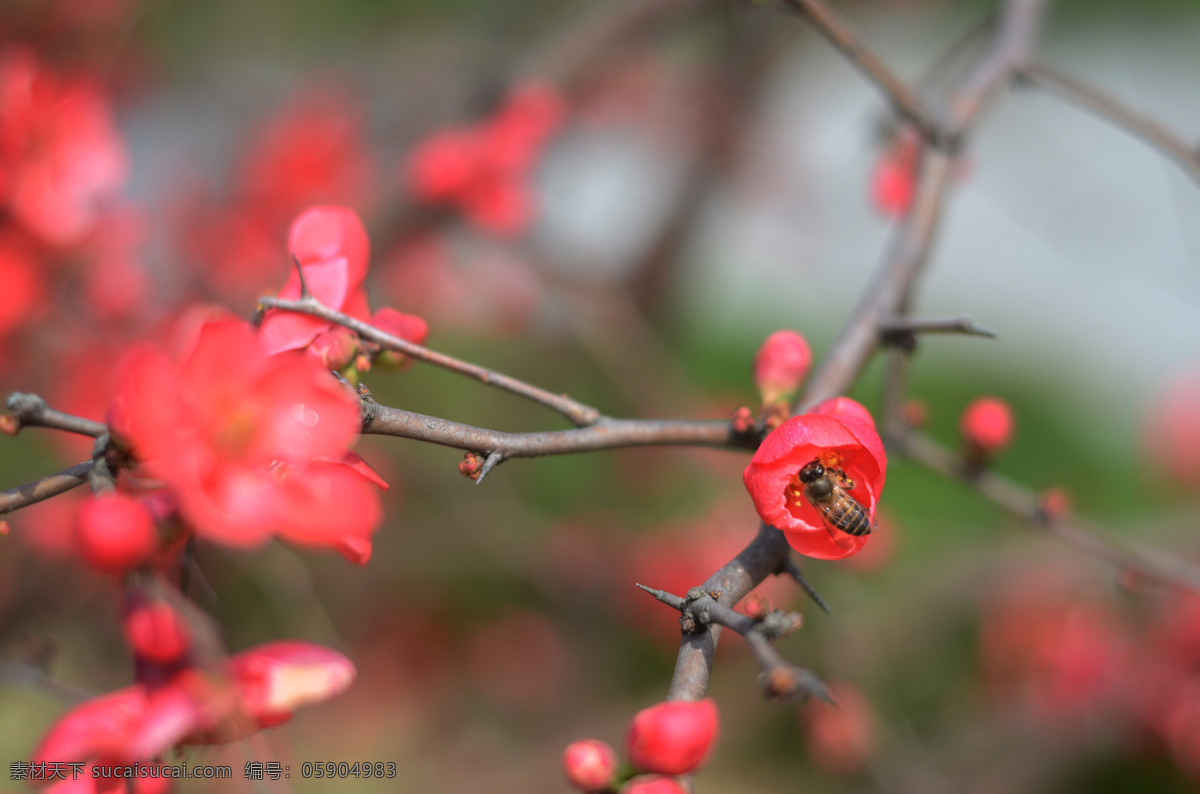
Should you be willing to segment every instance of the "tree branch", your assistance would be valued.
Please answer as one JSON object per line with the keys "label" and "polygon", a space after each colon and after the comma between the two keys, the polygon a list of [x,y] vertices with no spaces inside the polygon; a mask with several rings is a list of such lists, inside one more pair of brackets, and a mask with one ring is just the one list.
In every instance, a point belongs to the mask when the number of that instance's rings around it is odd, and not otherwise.
{"label": "tree branch", "polygon": [[[847,390],[879,346],[884,322],[906,315],[914,286],[927,258],[941,214],[941,206],[954,164],[954,153],[936,150],[925,152],[914,207],[899,228],[877,272],[851,316],[809,382],[795,408],[801,411]],[[944,115],[955,134],[965,137],[969,128],[1013,71],[1025,64],[1037,33],[1045,0],[1008,0],[990,51],[976,64],[947,104]],[[781,568],[790,550],[782,532],[763,526],[754,540],[732,561],[720,569],[701,586],[707,590],[722,590],[721,603],[732,606],[769,574]],[[707,690],[719,630],[713,629],[698,635],[684,635],[667,699],[700,700]],[[747,563],[770,561],[765,569]]]}
{"label": "tree branch", "polygon": [[946,477],[966,483],[983,496],[1035,528],[1042,530],[1082,550],[1108,560],[1120,568],[1130,570],[1150,579],[1191,590],[1200,594],[1200,569],[1181,561],[1161,555],[1133,549],[1108,536],[1104,528],[1076,516],[1051,516],[1043,507],[1038,494],[991,470],[971,471],[960,457],[923,434],[910,432],[898,439],[898,445],[903,454]]}
{"label": "tree branch", "polygon": [[782,0],[782,6],[803,16],[819,34],[837,49],[861,72],[884,93],[897,113],[915,126],[930,145],[936,148],[949,150],[955,148],[956,142],[936,120],[913,90],[858,38],[854,31],[821,0]]}
{"label": "tree branch", "polygon": [[1022,82],[1044,89],[1123,129],[1157,150],[1184,170],[1189,177],[1200,184],[1200,151],[1154,120],[1141,114],[1104,92],[1044,64],[1030,64],[1021,69],[1018,75]]}
{"label": "tree branch", "polygon": [[602,416],[598,410],[560,394],[555,394],[517,379],[427,348],[384,332],[367,323],[327,307],[314,299],[291,300],[267,296],[259,299],[260,306],[319,317],[353,330],[361,337],[386,348],[472,378],[484,384],[524,397],[558,412],[578,427],[585,427],[598,421]]}
{"label": "tree branch", "polygon": [[14,392],[8,397],[6,405],[18,422],[17,430],[23,427],[46,427],[98,438],[109,430],[104,423],[68,414],[49,408],[44,399],[37,395],[18,392]]}
{"label": "tree branch", "polygon": [[495,431],[377,404],[373,417],[363,425],[363,433],[413,439],[488,455],[499,454],[502,458],[542,456],[639,446],[678,445],[723,447],[752,450],[757,447],[758,438],[735,433],[730,420],[628,419],[603,418],[587,427],[557,431],[517,433]]}
{"label": "tree branch", "polygon": [[87,482],[93,466],[93,461],[87,461],[71,467],[61,472],[15,488],[0,492],[0,515],[2,515],[63,493]]}

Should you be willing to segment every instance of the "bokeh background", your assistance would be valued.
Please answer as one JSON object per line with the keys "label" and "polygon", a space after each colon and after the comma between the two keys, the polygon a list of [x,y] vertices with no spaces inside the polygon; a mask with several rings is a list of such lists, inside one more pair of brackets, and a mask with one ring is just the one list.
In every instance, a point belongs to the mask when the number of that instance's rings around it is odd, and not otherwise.
{"label": "bokeh background", "polygon": [[[350,204],[372,231],[372,301],[426,317],[431,346],[578,398],[616,416],[722,417],[755,400],[749,364],[760,341],[778,327],[802,331],[820,357],[881,258],[896,218],[880,200],[879,170],[895,153],[895,130],[877,93],[799,19],[764,5],[688,1],[510,2],[7,0],[0,7],[0,40],[33,52],[41,69],[86,80],[101,110],[63,126],[91,130],[79,170],[97,175],[75,228],[3,209],[2,388],[43,393],[57,406],[99,419],[121,347],[157,332],[183,304],[218,301],[245,315],[287,278],[286,224],[312,202]],[[757,518],[740,482],[745,454],[706,450],[639,450],[508,462],[478,488],[456,472],[459,452],[395,439],[363,438],[357,449],[392,485],[369,566],[276,545],[248,554],[202,545],[197,603],[216,618],[232,651],[286,636],[331,645],[354,659],[360,675],[350,692],[248,742],[185,753],[190,763],[233,764],[235,785],[187,781],[182,791],[264,789],[239,779],[246,760],[290,762],[295,791],[335,790],[294,776],[301,761],[395,760],[395,782],[347,781],[336,790],[561,792],[560,750],[585,735],[618,743],[633,712],[664,697],[679,639],[671,612],[632,587],[635,581],[680,592],[703,579],[754,535]],[[698,782],[699,791],[1067,792],[1190,791],[1200,787],[1200,607],[1029,530],[963,486],[896,458],[889,467],[881,530],[859,557],[804,568],[834,612],[825,616],[785,581],[764,586],[774,605],[803,611],[805,628],[780,644],[784,656],[839,684],[841,711],[762,702],[742,639],[724,637],[711,689],[722,714],[721,742]],[[1033,489],[1064,488],[1075,508],[1134,544],[1193,559],[1200,551],[1197,455],[1200,353],[1200,190],[1182,171],[1130,136],[1033,89],[1013,89],[985,119],[961,168],[918,305],[926,316],[968,314],[999,338],[931,337],[915,355],[910,394],[925,405],[929,434],[955,445],[959,412],[977,395],[996,394],[1014,406],[1018,433],[995,467]],[[72,494],[11,516],[0,556],[0,762],[25,759],[72,695],[22,678],[32,668],[86,693],[111,692],[133,680],[113,581],[84,569],[71,552]],[[1188,0],[1054,2],[1039,50],[1044,60],[1106,89],[1190,140],[1200,128],[1200,7]],[[426,200],[413,175],[446,131],[487,123],[529,85],[553,92],[556,119],[506,185],[460,204]],[[926,70],[995,10],[992,2],[859,1],[835,6],[895,69],[937,98],[982,44]],[[560,428],[555,414],[420,365],[405,373],[370,372],[363,378],[381,402],[494,429]],[[0,444],[0,486],[12,487],[86,458],[88,448],[33,429]],[[851,395],[877,410],[882,367],[876,362]],[[1171,431],[1152,443],[1148,428],[1167,415]]]}

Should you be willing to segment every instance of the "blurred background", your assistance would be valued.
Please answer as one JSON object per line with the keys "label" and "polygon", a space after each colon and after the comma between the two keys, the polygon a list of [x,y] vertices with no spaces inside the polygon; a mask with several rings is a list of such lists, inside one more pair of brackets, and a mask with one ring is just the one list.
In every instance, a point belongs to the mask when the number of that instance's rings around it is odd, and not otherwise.
{"label": "blurred background", "polygon": [[[909,199],[916,156],[878,94],[800,20],[768,4],[638,0],[509,2],[4,0],[0,16],[0,387],[43,394],[55,408],[103,419],[116,359],[130,342],[158,335],[184,305],[218,302],[246,316],[288,277],[287,224],[313,202],[348,204],[365,218],[372,237],[371,301],[426,318],[430,346],[575,397],[615,416],[723,417],[755,400],[749,365],[759,342],[779,327],[801,331],[820,358],[863,289]],[[458,474],[455,450],[366,436],[356,448],[392,486],[368,566],[275,544],[251,554],[201,545],[198,604],[216,618],[231,651],[286,637],[332,645],[355,661],[359,679],[345,695],[243,743],[187,751],[188,762],[233,765],[234,785],[186,781],[181,791],[255,790],[239,773],[247,760],[290,762],[295,791],[334,790],[294,774],[302,761],[395,761],[397,780],[345,782],[357,790],[565,792],[559,757],[567,742],[590,735],[619,745],[632,713],[665,697],[679,638],[674,616],[632,583],[682,592],[705,578],[753,537],[758,519],[741,483],[742,452],[648,449],[508,462],[478,488]],[[889,468],[879,533],[858,557],[804,567],[833,612],[825,616],[785,581],[763,585],[773,605],[804,612],[805,628],[779,644],[785,657],[836,683],[843,709],[764,703],[742,638],[724,636],[710,692],[720,706],[722,738],[697,784],[701,792],[1057,792],[1190,791],[1200,787],[1200,602],[1136,579],[1019,525],[966,487],[896,458]],[[1013,89],[986,117],[963,160],[918,304],[921,316],[969,315],[999,338],[931,337],[920,344],[909,385],[933,436],[956,445],[960,411],[978,395],[995,394],[1014,406],[1018,432],[996,469],[1037,491],[1054,488],[1127,541],[1193,560],[1200,554],[1200,190],[1180,169],[1123,132],[1034,89]],[[22,760],[74,700],[11,673],[34,668],[86,693],[108,693],[133,681],[114,582],[81,566],[71,544],[75,492],[11,515],[0,561],[0,762]],[[1042,59],[1113,94],[1192,141],[1200,127],[1200,6],[1189,0],[1053,2],[1039,50]],[[891,66],[934,99],[944,96],[985,44],[994,2],[848,1],[833,4]],[[560,429],[557,415],[420,364],[407,372],[363,375],[379,402],[500,430]],[[0,443],[0,487],[12,487],[88,458],[90,445],[34,429]],[[882,366],[876,361],[850,395],[877,410]],[[29,79],[39,81],[42,100],[20,99]]]}

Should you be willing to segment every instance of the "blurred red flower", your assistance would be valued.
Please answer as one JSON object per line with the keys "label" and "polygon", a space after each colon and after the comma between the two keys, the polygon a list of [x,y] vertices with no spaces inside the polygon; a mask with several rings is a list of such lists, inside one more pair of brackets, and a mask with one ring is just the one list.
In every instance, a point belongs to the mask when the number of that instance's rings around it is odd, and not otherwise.
{"label": "blurred red flower", "polygon": [[272,535],[303,545],[330,547],[359,556],[381,516],[378,495],[369,480],[343,462],[343,455],[356,435],[360,421],[356,399],[311,358],[295,353],[270,357],[262,353],[248,324],[228,317],[203,320],[174,359],[146,345],[129,354],[108,419],[115,435],[130,445],[137,459],[172,491],[182,517],[205,537],[234,546],[256,546]]}
{"label": "blurred red flower", "polygon": [[433,134],[414,150],[406,163],[405,180],[415,198],[424,202],[455,205],[481,229],[500,234],[516,234],[525,230],[533,220],[535,208],[528,175],[542,147],[562,120],[562,101],[554,90],[546,86],[529,84],[515,88],[492,117],[472,126],[447,129]]}

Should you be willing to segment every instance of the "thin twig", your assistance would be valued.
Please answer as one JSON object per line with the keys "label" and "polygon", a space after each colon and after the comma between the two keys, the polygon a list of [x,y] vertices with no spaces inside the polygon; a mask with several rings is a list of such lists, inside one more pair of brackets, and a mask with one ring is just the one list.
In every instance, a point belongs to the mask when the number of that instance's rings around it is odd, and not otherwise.
{"label": "thin twig", "polygon": [[588,427],[556,431],[516,433],[495,431],[378,404],[374,415],[363,427],[363,433],[414,439],[487,455],[483,468],[490,471],[500,459],[491,459],[494,454],[503,458],[532,457],[639,446],[681,445],[722,447],[754,450],[758,439],[735,433],[730,420],[630,419],[604,418]]}
{"label": "thin twig", "polygon": [[830,608],[819,594],[806,579],[802,571],[793,556],[790,553],[786,558],[782,567],[782,572],[790,576],[805,593],[827,614],[831,614]]}
{"label": "thin twig", "polygon": [[881,333],[886,341],[890,338],[900,335],[931,334],[956,334],[995,338],[995,332],[975,324],[968,316],[950,318],[897,318],[881,322]]}
{"label": "thin twig", "polygon": [[1076,516],[1050,516],[1043,507],[1038,494],[991,470],[975,471],[966,466],[961,457],[924,435],[911,432],[900,439],[899,448],[910,458],[947,477],[965,482],[983,496],[1034,527],[1057,537],[1074,546],[1111,562],[1120,568],[1129,570],[1156,581],[1185,588],[1200,593],[1200,569],[1179,560],[1131,548],[1108,536],[1104,528]]}
{"label": "thin twig", "polygon": [[484,384],[524,397],[558,412],[578,427],[585,427],[598,422],[602,415],[598,410],[561,394],[555,394],[517,379],[427,348],[384,332],[367,323],[327,307],[315,300],[292,300],[266,296],[259,299],[260,306],[320,317],[353,330],[362,337],[383,347],[472,378]]}
{"label": "thin twig", "polygon": [[89,476],[93,466],[93,461],[87,461],[71,467],[61,472],[15,488],[0,492],[0,516],[13,511],[58,495],[88,482]]}
{"label": "thin twig", "polygon": [[1139,113],[1117,99],[1085,83],[1044,64],[1029,64],[1018,73],[1022,82],[1034,85],[1057,95],[1126,131],[1156,149],[1179,166],[1196,182],[1200,184],[1200,153],[1186,141],[1156,121]]}
{"label": "thin twig", "polygon": [[44,669],[28,663],[9,660],[0,660],[0,681],[22,685],[36,685],[60,698],[77,703],[86,701],[95,697],[94,693],[72,684],[57,679],[49,675]]}
{"label": "thin twig", "polygon": [[800,14],[829,42],[839,51],[885,94],[897,113],[912,123],[930,145],[940,149],[954,149],[955,142],[939,124],[912,89],[902,80],[871,50],[861,41],[851,28],[820,0],[782,0],[783,7]]}
{"label": "thin twig", "polygon": [[107,426],[103,423],[68,414],[49,408],[44,399],[37,395],[18,392],[14,392],[7,399],[7,408],[17,419],[20,427],[42,427],[70,432],[93,437],[97,437],[109,431]]}

